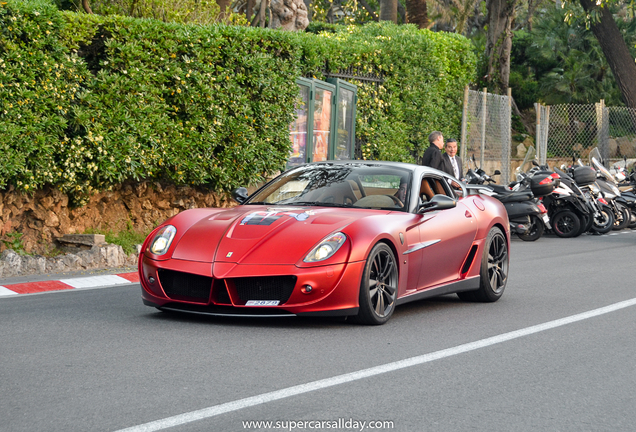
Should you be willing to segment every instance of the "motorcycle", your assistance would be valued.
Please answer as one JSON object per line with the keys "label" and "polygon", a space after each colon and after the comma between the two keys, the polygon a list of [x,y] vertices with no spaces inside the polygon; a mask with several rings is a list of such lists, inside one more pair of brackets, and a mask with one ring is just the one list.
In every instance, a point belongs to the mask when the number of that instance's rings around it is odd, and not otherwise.
{"label": "motorcycle", "polygon": [[617,230],[621,230],[627,227],[631,221],[631,212],[628,206],[628,198],[622,196],[621,192],[618,187],[618,182],[612,174],[607,170],[603,164],[603,160],[597,148],[594,148],[589,156],[590,166],[596,170],[596,184],[601,190],[605,199],[610,207],[614,217],[614,221],[612,229]]}
{"label": "motorcycle", "polygon": [[[541,166],[534,158],[534,148],[530,147],[526,155],[526,159],[516,171],[517,180],[525,187],[529,187],[539,198],[547,210],[547,217],[545,221],[546,228],[559,237],[566,238],[574,237],[583,233],[587,228],[591,210],[582,191],[578,189],[574,183],[565,173],[552,171],[548,166]],[[551,180],[555,187],[544,187],[551,184]]]}
{"label": "motorcycle", "polygon": [[[493,178],[485,173],[482,169],[477,167],[474,156],[471,159],[476,169],[469,169],[466,174],[465,178],[468,189],[478,189],[480,193],[491,196],[501,201],[507,211],[511,230],[514,233],[523,241],[535,241],[543,235],[544,229],[543,217],[548,214],[544,206],[535,199],[531,189],[514,191],[509,187],[496,184]],[[515,181],[514,185],[521,189],[521,183]],[[497,169],[492,175],[498,175],[501,173]]]}

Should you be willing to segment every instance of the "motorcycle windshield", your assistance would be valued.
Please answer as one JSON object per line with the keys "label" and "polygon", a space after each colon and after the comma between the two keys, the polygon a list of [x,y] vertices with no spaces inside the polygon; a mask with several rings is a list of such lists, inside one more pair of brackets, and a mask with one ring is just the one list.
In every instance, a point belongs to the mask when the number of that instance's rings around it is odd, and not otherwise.
{"label": "motorcycle windshield", "polygon": [[523,161],[519,167],[515,170],[515,172],[518,176],[521,172],[522,173],[528,172],[533,166],[532,162],[535,158],[536,154],[535,148],[531,145],[527,150],[526,155]]}
{"label": "motorcycle windshield", "polygon": [[605,179],[614,183],[618,183],[617,182],[613,175],[604,167],[602,163],[602,159],[598,148],[594,148],[590,153],[589,159],[590,161],[590,165],[598,171]]}

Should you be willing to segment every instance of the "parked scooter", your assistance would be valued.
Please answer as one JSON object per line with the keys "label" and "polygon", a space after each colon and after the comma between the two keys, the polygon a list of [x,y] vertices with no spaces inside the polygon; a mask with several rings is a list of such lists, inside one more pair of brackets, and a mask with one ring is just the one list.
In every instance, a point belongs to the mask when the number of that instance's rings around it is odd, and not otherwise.
{"label": "parked scooter", "polygon": [[597,148],[594,148],[589,156],[590,166],[596,170],[596,184],[601,190],[604,197],[611,209],[615,220],[612,229],[617,230],[621,230],[627,227],[631,221],[631,213],[628,207],[627,197],[623,197],[618,187],[618,182],[610,172],[604,167],[602,158]]}
{"label": "parked scooter", "polygon": [[627,158],[624,156],[624,161],[622,166],[618,166],[615,164],[614,169],[616,173],[614,176],[618,182],[617,186],[621,193],[621,197],[625,199],[625,203],[630,210],[631,215],[628,227],[632,229],[636,228],[636,164],[633,164],[630,172],[627,168],[628,164]]}
{"label": "parked scooter", "polygon": [[[480,168],[477,167],[473,155],[472,159],[475,169],[468,169],[465,177],[468,189],[479,189],[479,193],[485,194],[493,197],[502,202],[508,214],[511,231],[524,241],[535,241],[543,235],[544,229],[543,216],[547,215],[547,211],[543,205],[538,203],[530,189],[518,191],[513,191],[510,187],[494,184],[496,182]],[[493,175],[498,175],[501,173],[497,170]],[[519,184],[515,181],[515,185]]]}

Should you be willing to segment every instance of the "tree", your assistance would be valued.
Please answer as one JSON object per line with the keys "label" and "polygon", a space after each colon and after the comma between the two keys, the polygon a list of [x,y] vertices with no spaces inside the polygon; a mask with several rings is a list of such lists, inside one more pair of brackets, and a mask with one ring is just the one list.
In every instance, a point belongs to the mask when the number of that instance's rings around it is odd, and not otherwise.
{"label": "tree", "polygon": [[505,94],[509,85],[510,67],[510,56],[512,45],[512,23],[514,15],[516,0],[487,0],[487,8],[488,14],[487,21],[488,27],[486,49],[485,55],[487,59],[487,72],[486,81],[490,84],[490,88],[496,93],[501,94]]}
{"label": "tree", "polygon": [[393,23],[397,23],[398,9],[398,0],[380,0],[380,12],[379,17],[380,21],[392,21]]}
{"label": "tree", "polygon": [[580,4],[591,19],[591,29],[598,41],[612,71],[627,107],[636,108],[636,64],[618,27],[610,10],[608,2],[598,5],[594,2],[589,0],[580,0]]}
{"label": "tree", "polygon": [[426,0],[406,0],[407,20],[410,23],[417,25],[419,29],[427,28],[429,24],[428,12]]}

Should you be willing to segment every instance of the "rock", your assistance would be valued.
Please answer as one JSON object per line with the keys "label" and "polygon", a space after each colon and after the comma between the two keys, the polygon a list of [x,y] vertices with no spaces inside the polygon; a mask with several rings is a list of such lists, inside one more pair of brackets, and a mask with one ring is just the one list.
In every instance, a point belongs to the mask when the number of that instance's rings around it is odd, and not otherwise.
{"label": "rock", "polygon": [[524,144],[522,143],[520,143],[517,147],[517,157],[520,158],[524,158],[527,152],[527,150]]}
{"label": "rock", "polygon": [[106,243],[105,239],[105,235],[99,234],[66,234],[61,237],[56,239],[60,243],[66,245],[79,247],[80,246],[85,246],[92,247],[96,245],[101,245]]}
{"label": "rock", "polygon": [[5,263],[5,277],[9,276],[13,276],[22,273],[22,260],[20,256],[16,252],[11,249],[7,249],[0,255],[0,259]]}
{"label": "rock", "polygon": [[111,267],[111,268],[124,266],[126,262],[126,255],[121,246],[117,245],[107,244],[99,248],[100,256],[102,260],[100,264],[106,267]]}
{"label": "rock", "polygon": [[28,274],[42,274],[46,272],[46,258],[39,256],[22,256],[22,268],[21,273]]}

